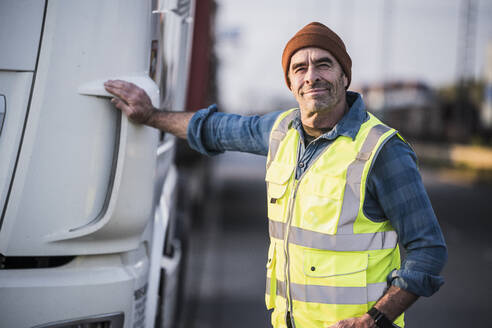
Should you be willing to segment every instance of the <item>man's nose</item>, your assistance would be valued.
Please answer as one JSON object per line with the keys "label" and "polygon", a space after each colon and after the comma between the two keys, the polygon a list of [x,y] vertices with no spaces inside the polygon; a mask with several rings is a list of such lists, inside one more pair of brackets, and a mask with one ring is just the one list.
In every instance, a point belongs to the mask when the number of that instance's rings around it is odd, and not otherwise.
{"label": "man's nose", "polygon": [[317,70],[313,65],[309,65],[305,74],[304,79],[306,83],[311,84],[315,82],[320,80],[319,74]]}

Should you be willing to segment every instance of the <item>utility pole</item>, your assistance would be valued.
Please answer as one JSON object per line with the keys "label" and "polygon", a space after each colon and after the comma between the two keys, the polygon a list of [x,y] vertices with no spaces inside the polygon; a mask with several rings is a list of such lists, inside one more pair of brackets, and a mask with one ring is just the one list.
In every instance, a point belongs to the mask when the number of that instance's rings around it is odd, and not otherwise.
{"label": "utility pole", "polygon": [[384,0],[383,5],[382,31],[382,48],[381,63],[382,79],[384,84],[389,78],[389,73],[391,65],[392,37],[393,24],[392,20],[393,10],[393,0]]}
{"label": "utility pole", "polygon": [[457,72],[459,81],[462,82],[470,81],[474,79],[475,51],[475,41],[477,22],[477,0],[461,0],[460,17],[460,23],[458,37],[459,37],[458,41]]}
{"label": "utility pole", "polygon": [[462,0],[460,11],[460,23],[459,27],[457,57],[456,69],[458,81],[457,102],[455,111],[454,120],[459,132],[459,138],[463,139],[470,135],[476,127],[474,125],[474,114],[470,97],[470,91],[474,77],[475,55],[475,42],[477,15],[477,0]]}
{"label": "utility pole", "polygon": [[381,50],[382,52],[380,57],[381,59],[381,66],[382,78],[381,87],[383,103],[382,110],[382,117],[384,117],[385,113],[388,109],[387,107],[388,103],[387,94],[386,90],[388,86],[388,82],[390,73],[389,73],[391,65],[392,37],[392,32],[393,26],[392,22],[393,8],[393,0],[384,0],[383,5],[382,19]]}

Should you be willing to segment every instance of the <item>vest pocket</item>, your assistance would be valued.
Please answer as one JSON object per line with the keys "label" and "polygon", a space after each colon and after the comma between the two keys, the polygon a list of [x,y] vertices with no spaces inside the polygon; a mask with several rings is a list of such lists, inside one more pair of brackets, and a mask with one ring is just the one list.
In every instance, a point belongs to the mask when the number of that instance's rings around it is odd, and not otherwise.
{"label": "vest pocket", "polygon": [[297,300],[297,310],[308,313],[313,319],[326,322],[335,322],[346,318],[360,316],[367,312],[368,294],[366,272],[368,265],[368,254],[355,252],[341,252],[314,250],[306,249],[303,253],[302,273],[304,285],[291,290],[293,298]]}
{"label": "vest pocket", "polygon": [[277,292],[276,266],[276,258],[275,243],[270,241],[269,251],[268,252],[268,257],[266,265],[267,273],[266,282],[265,301],[267,309],[272,309],[275,305],[275,300]]}
{"label": "vest pocket", "polygon": [[265,181],[267,182],[268,210],[268,217],[273,220],[285,222],[285,217],[288,204],[288,195],[287,191],[289,186],[289,182],[294,170],[294,166],[275,162],[272,162],[266,173]]}
{"label": "vest pocket", "polygon": [[[365,277],[363,280],[357,279],[359,282],[354,285],[353,278],[347,278],[348,276],[363,273],[367,270],[368,264],[368,254],[355,252],[340,252],[334,251],[312,250],[304,250],[303,272],[308,279],[331,278],[332,282],[340,284],[341,280],[348,279],[341,284],[347,284],[350,286],[366,286]],[[334,277],[339,277],[341,278],[334,279]]]}
{"label": "vest pocket", "polygon": [[308,172],[300,183],[296,202],[294,221],[294,225],[298,226],[305,229],[316,231],[328,234],[335,234],[337,231],[337,224],[341,211],[344,188],[345,188],[345,180],[339,177],[319,174],[311,172]]}
{"label": "vest pocket", "polygon": [[344,191],[345,183],[345,179],[337,176],[332,176],[313,173],[309,175],[311,176],[306,175],[304,182],[308,191],[315,195],[328,198],[335,200],[340,200]]}

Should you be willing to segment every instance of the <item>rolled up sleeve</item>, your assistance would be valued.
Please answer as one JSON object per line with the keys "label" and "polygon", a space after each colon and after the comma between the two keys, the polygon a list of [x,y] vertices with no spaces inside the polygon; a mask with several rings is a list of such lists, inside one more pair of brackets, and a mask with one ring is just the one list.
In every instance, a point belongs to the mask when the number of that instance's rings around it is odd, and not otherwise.
{"label": "rolled up sleeve", "polygon": [[193,115],[188,126],[187,135],[188,143],[191,148],[203,154],[211,156],[219,154],[228,151],[238,151],[251,153],[265,156],[268,152],[269,134],[274,123],[281,111],[274,112],[263,115],[245,116],[234,114],[218,112],[217,106],[213,105],[205,109],[200,110]]}
{"label": "rolled up sleeve", "polygon": [[408,252],[407,256],[403,262],[401,269],[392,271],[388,277],[388,282],[392,285],[399,287],[420,296],[430,296],[439,290],[444,283],[444,279],[439,275],[446,262],[447,256],[447,252],[446,247],[426,247]]}
{"label": "rolled up sleeve", "polygon": [[206,133],[203,132],[205,123],[210,115],[214,114],[218,110],[216,105],[214,104],[205,109],[202,109],[196,112],[192,117],[189,123],[187,131],[187,140],[190,147],[195,150],[205,155],[211,156],[219,154],[225,151],[207,149],[204,143],[204,138],[201,137]]}
{"label": "rolled up sleeve", "polygon": [[440,274],[447,260],[447,250],[443,235],[427,194],[417,167],[416,156],[409,146],[395,135],[383,147],[378,155],[368,178],[367,190],[377,199],[382,210],[398,234],[400,244],[404,247],[406,255],[400,269],[394,270],[387,277],[389,283],[420,296],[429,296],[435,293],[445,281]]}

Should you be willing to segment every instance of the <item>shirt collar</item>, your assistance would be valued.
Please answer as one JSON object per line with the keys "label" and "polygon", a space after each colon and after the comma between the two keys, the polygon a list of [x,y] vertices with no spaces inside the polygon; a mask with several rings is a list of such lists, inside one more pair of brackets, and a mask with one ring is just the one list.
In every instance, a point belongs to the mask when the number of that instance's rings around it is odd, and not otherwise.
{"label": "shirt collar", "polygon": [[[360,128],[361,124],[367,120],[367,114],[361,95],[355,92],[347,91],[346,94],[347,102],[349,106],[349,110],[333,128],[319,137],[324,139],[333,140],[340,136],[346,136],[351,138],[354,140]],[[298,110],[293,122],[291,125],[303,135],[302,125],[299,110]]]}

